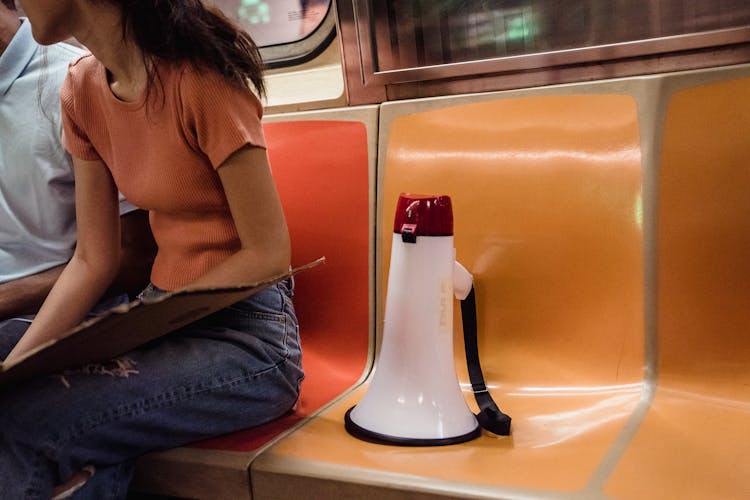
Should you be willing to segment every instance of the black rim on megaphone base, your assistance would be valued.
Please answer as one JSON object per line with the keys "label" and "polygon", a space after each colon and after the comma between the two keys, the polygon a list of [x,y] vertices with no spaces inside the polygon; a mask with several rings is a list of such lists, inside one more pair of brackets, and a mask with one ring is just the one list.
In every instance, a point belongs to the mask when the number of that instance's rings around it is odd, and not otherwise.
{"label": "black rim on megaphone base", "polygon": [[351,419],[350,414],[355,407],[351,407],[345,414],[345,429],[353,436],[362,440],[378,444],[396,445],[405,446],[439,446],[463,443],[481,436],[482,432],[482,428],[478,424],[471,432],[454,437],[425,439],[421,438],[411,438],[387,435],[368,430],[358,425]]}

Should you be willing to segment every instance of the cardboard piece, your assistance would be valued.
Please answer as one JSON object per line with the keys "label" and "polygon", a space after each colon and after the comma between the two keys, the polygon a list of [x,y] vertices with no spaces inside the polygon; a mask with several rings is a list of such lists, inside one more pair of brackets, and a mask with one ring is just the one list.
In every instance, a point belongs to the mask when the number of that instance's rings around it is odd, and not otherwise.
{"label": "cardboard piece", "polygon": [[325,261],[324,257],[308,264],[294,269],[289,272],[258,283],[228,288],[180,291],[163,295],[155,299],[146,301],[137,300],[113,308],[99,316],[83,322],[63,338],[53,340],[33,350],[12,364],[0,364],[0,391],[34,377],[59,372],[66,369],[111,359],[252,295],[299,272],[312,268]]}

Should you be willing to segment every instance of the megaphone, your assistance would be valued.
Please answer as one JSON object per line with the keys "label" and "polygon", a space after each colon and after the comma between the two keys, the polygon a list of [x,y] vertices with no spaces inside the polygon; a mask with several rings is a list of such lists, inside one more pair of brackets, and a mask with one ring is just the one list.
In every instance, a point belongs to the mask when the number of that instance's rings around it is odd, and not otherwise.
{"label": "megaphone", "polygon": [[474,393],[485,393],[492,405],[480,403],[484,416],[478,419],[470,410],[460,388],[454,365],[453,336],[453,310],[454,296],[462,300],[470,296],[473,304],[472,276],[455,259],[452,204],[449,196],[414,195],[401,193],[397,204],[386,299],[383,338],[377,366],[369,388],[359,403],[346,412],[345,428],[353,436],[376,443],[416,446],[429,446],[461,443],[480,436],[483,418],[502,418],[501,425],[490,429],[499,434],[509,434],[510,418],[498,411],[484,384],[476,353],[476,317],[473,318],[473,345],[467,342],[467,359],[476,359],[475,367],[469,366]]}

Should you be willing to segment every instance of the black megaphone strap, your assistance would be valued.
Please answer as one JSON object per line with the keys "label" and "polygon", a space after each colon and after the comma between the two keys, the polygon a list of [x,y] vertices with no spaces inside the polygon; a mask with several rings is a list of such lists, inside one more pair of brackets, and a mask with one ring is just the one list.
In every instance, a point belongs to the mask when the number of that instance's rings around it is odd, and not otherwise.
{"label": "black megaphone strap", "polygon": [[464,343],[469,377],[476,400],[480,410],[476,417],[480,425],[485,429],[497,435],[510,435],[511,418],[500,410],[487,389],[480,363],[478,350],[476,301],[473,285],[466,299],[460,301],[461,307],[462,322],[464,334]]}

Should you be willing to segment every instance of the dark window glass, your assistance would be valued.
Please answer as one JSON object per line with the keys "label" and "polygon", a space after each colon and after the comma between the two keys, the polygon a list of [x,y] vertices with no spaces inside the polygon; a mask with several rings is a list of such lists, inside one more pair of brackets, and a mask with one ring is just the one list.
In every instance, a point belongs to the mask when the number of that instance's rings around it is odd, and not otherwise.
{"label": "dark window glass", "polygon": [[427,66],[597,46],[746,26],[750,24],[750,1],[746,0],[369,0],[369,10],[372,18],[375,48],[375,72]]}

